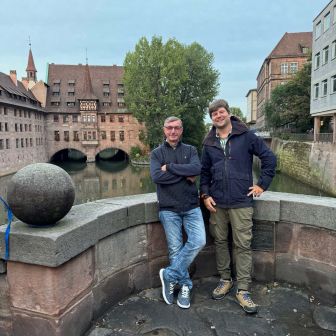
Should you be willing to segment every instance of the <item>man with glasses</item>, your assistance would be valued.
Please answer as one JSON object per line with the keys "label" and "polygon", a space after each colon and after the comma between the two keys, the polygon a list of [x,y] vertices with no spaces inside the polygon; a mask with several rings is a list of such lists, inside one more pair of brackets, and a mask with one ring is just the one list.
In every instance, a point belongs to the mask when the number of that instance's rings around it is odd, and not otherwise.
{"label": "man with glasses", "polygon": [[[167,241],[170,265],[159,272],[162,285],[162,294],[165,302],[170,305],[174,300],[174,290],[177,284],[180,288],[177,299],[178,307],[185,308],[190,308],[190,292],[192,288],[192,282],[189,275],[188,268],[198,253],[204,246],[206,242],[204,224],[199,204],[198,191],[195,182],[196,177],[201,171],[201,166],[196,148],[181,142],[181,138],[183,130],[182,121],[176,117],[170,117],[165,120],[163,130],[166,139],[159,147],[153,150],[151,156],[150,169],[152,180],[157,186],[157,193],[159,205],[159,217],[164,229]],[[187,235],[185,243],[183,241],[182,227]]]}

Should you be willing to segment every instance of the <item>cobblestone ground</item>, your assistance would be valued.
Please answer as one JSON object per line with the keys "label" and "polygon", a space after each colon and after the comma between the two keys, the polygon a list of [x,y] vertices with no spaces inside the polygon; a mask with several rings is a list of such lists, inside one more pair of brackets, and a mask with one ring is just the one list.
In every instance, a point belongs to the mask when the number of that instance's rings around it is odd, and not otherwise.
{"label": "cobblestone ground", "polygon": [[329,307],[323,306],[312,296],[308,292],[290,285],[273,283],[269,284],[254,283],[252,289],[254,301],[260,306],[258,314],[249,315],[244,312],[236,301],[233,289],[223,300],[217,301],[211,299],[211,291],[216,285],[218,279],[213,277],[202,279],[194,282],[192,304],[190,309],[181,309],[175,304],[169,306],[164,303],[161,294],[161,288],[149,289],[128,298],[113,307],[95,323],[87,336],[128,336],[132,335],[161,336],[186,336],[190,335],[205,336],[229,336],[238,335],[255,336],[259,335],[276,336],[336,336],[336,307]]}

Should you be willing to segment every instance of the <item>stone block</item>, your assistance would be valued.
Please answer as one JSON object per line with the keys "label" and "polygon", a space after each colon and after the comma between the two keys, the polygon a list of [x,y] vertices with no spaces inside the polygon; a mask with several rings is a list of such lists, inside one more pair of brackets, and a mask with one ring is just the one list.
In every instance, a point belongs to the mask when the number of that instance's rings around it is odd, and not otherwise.
{"label": "stone block", "polygon": [[255,220],[254,218],[253,223],[252,232],[253,236],[252,238],[251,247],[253,250],[262,251],[273,251],[274,249],[274,229],[275,223],[270,221]]}
{"label": "stone block", "polygon": [[253,251],[252,258],[252,276],[254,280],[267,282],[274,281],[274,270],[275,272],[274,265],[274,252]]}
{"label": "stone block", "polygon": [[275,252],[280,253],[288,253],[297,254],[298,233],[300,229],[301,226],[297,224],[284,222],[280,222],[275,224]]}
{"label": "stone block", "polygon": [[133,283],[130,276],[131,272],[132,272],[130,268],[113,274],[113,275],[97,283],[92,289],[94,302],[94,310],[93,308],[94,320],[100,316],[108,309],[113,305],[129,296],[134,291]]}
{"label": "stone block", "polygon": [[300,230],[298,244],[298,256],[301,257],[311,259],[315,261],[331,265],[336,267],[336,256],[335,252],[336,240],[336,231],[324,230],[317,228],[305,226],[302,226]]}
{"label": "stone block", "polygon": [[304,286],[310,290],[315,297],[319,299],[322,303],[330,305],[336,305],[336,267],[329,266],[324,264],[308,260],[300,259],[299,260],[295,259],[291,256],[285,255],[277,255],[275,261],[275,281],[283,281],[295,284],[300,286]]}
{"label": "stone block", "polygon": [[158,217],[159,208],[157,200],[153,201],[149,201],[146,203],[145,204],[145,223],[151,223],[159,221],[159,215]]}
{"label": "stone block", "polygon": [[161,257],[151,260],[148,265],[149,272],[148,277],[149,278],[151,282],[150,287],[154,287],[153,288],[161,286],[161,282],[159,276],[159,272],[161,268],[167,267],[169,264],[168,256],[164,256],[166,257]]}
{"label": "stone block", "polygon": [[131,268],[130,279],[130,281],[133,285],[134,291],[137,292],[141,291],[145,289],[151,288],[151,280],[148,275],[149,275],[149,266],[148,262],[147,262],[135,265]]}
{"label": "stone block", "polygon": [[197,256],[195,259],[194,263],[195,267],[195,272],[193,276],[194,279],[205,277],[213,276],[218,274],[216,263],[216,259],[214,246],[208,246],[202,250]]}
{"label": "stone block", "polygon": [[11,313],[10,306],[9,289],[7,279],[5,274],[1,274],[0,277],[0,318],[10,317]]}
{"label": "stone block", "polygon": [[91,249],[59,267],[55,268],[12,262],[8,262],[7,276],[10,289],[10,293],[11,303],[13,307],[49,315],[58,315],[62,313],[74,299],[80,296],[93,283],[93,257]]}
{"label": "stone block", "polygon": [[254,199],[254,210],[253,219],[257,220],[272,221],[272,222],[279,221],[280,217],[280,200],[276,198],[272,198],[269,194],[269,192],[266,192],[259,198]]}
{"label": "stone block", "polygon": [[284,221],[315,226],[332,230],[336,231],[336,201],[334,198],[320,197],[304,195],[294,195],[293,195],[284,200],[281,200],[281,212],[280,219]]}
{"label": "stone block", "polygon": [[5,261],[4,260],[0,260],[0,274],[6,273],[7,269],[7,266]]}
{"label": "stone block", "polygon": [[[29,226],[21,222],[16,222],[12,224],[10,240],[10,260],[33,264],[56,267],[76,256],[97,243],[97,241],[117,231],[120,231],[128,226],[127,220],[127,209],[122,206],[94,202],[78,205],[73,207],[67,216],[60,221],[54,227],[38,228]],[[4,227],[0,227],[0,239],[4,237]],[[1,244],[0,249],[0,257],[4,257],[4,248]]]}
{"label": "stone block", "polygon": [[26,311],[14,310],[13,317],[13,336],[24,336],[22,335],[37,336],[45,335],[52,336],[75,336],[82,335],[89,329],[93,314],[92,315],[93,300],[92,293],[89,293],[63,314],[59,317],[54,318],[37,314],[28,314]]}
{"label": "stone block", "polygon": [[158,222],[159,223],[152,223],[147,225],[148,252],[148,256],[149,260],[159,257],[167,255],[167,244],[164,230],[162,225]]}
{"label": "stone block", "polygon": [[0,335],[3,336],[13,336],[12,319],[13,318],[8,318],[0,317]]}
{"label": "stone block", "polygon": [[122,269],[142,261],[147,260],[147,232],[146,225],[140,225],[119,232],[99,241],[96,247],[96,272],[95,276],[99,282],[104,278],[109,276],[114,273],[118,272]]}

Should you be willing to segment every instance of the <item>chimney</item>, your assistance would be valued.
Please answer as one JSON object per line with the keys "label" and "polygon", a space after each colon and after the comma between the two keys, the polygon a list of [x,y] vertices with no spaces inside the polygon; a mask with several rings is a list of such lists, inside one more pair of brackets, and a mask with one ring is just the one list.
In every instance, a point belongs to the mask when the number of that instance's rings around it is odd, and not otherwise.
{"label": "chimney", "polygon": [[21,81],[24,86],[26,89],[27,90],[28,90],[29,82],[27,77],[22,77],[22,80]]}
{"label": "chimney", "polygon": [[17,75],[16,70],[10,70],[10,77],[13,82],[15,85],[16,87],[17,85]]}

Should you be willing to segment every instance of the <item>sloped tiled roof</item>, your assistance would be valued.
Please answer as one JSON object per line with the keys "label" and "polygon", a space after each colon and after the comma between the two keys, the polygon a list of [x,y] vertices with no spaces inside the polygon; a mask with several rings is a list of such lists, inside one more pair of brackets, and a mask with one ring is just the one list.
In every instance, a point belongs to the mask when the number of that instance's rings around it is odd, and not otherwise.
{"label": "sloped tiled roof", "polygon": [[268,58],[282,57],[289,56],[305,56],[302,48],[305,47],[311,49],[312,47],[312,32],[308,32],[288,33],[286,32],[278,43],[269,55]]}
{"label": "sloped tiled roof", "polygon": [[[0,89],[5,92],[0,95],[0,103],[5,103],[22,107],[33,109],[41,109],[40,104],[37,99],[30,90],[26,90],[23,84],[18,79],[16,87],[9,75],[7,75],[4,73],[0,72]],[[31,100],[37,103],[31,103],[30,99]],[[14,94],[18,98],[16,99],[14,98]],[[24,99],[21,98],[26,98]]]}
{"label": "sloped tiled roof", "polygon": [[[101,102],[111,102],[112,104],[110,111],[117,111],[117,93],[118,89],[117,85],[122,83],[122,81],[124,70],[122,66],[113,65],[113,66],[79,65],[71,65],[55,64],[51,63],[48,68],[48,82],[49,88],[47,98],[48,111],[55,112],[67,112],[66,102],[81,99],[93,99],[98,100]],[[104,96],[104,85],[108,84],[109,88],[110,96]],[[61,102],[61,106],[52,106],[51,102],[57,100]],[[67,92],[74,91],[75,96],[69,96]],[[60,96],[53,96],[52,93],[58,91]],[[73,112],[74,112],[74,108],[68,110]],[[68,84],[74,84],[74,88],[71,86]]]}

